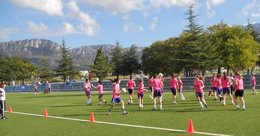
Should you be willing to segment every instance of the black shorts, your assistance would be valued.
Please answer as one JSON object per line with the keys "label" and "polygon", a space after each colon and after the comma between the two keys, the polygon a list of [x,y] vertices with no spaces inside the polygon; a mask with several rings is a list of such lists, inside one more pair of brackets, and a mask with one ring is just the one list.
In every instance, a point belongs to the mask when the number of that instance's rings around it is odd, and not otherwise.
{"label": "black shorts", "polygon": [[133,95],[131,94],[133,94],[133,89],[128,89],[129,94]]}
{"label": "black shorts", "polygon": [[237,97],[243,97],[244,93],[244,90],[236,90],[235,95]]}
{"label": "black shorts", "polygon": [[0,100],[0,109],[4,111],[6,110],[6,104],[5,100]]}

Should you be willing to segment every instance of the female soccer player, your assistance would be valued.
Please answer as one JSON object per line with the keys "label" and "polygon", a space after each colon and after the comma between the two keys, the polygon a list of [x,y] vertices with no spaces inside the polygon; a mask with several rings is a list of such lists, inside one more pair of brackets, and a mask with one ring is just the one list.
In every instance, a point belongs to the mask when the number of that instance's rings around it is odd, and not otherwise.
{"label": "female soccer player", "polygon": [[217,89],[217,96],[219,99],[221,103],[223,99],[224,98],[220,95],[222,94],[222,89],[221,76],[220,74],[217,74],[217,77],[215,81],[217,82],[215,82]]}
{"label": "female soccer player", "polygon": [[114,89],[113,91],[112,100],[111,107],[108,111],[108,115],[110,115],[113,107],[115,106],[115,103],[121,103],[122,107],[122,111],[123,115],[127,114],[128,113],[125,109],[124,102],[121,97],[120,94],[120,93],[124,91],[120,90],[120,86],[119,83],[120,85],[120,80],[118,79],[114,80],[116,81],[116,84],[113,89]]}
{"label": "female soccer player", "polygon": [[133,102],[134,86],[135,87],[136,86],[135,82],[132,78],[132,76],[130,76],[130,79],[127,83],[128,88],[129,96],[128,104],[132,104]]}
{"label": "female soccer player", "polygon": [[39,83],[37,82],[36,81],[33,85],[34,90],[34,94],[39,94],[38,87],[39,87]]}
{"label": "female soccer player", "polygon": [[178,80],[176,79],[176,75],[172,74],[172,78],[170,80],[170,87],[172,92],[173,98],[173,99],[172,103],[175,104],[176,104],[176,95],[178,83]]}
{"label": "female soccer player", "polygon": [[251,82],[252,86],[251,86],[253,93],[251,94],[257,94],[255,87],[256,85],[256,79],[254,75],[255,74],[251,74]]}
{"label": "female soccer player", "polygon": [[91,105],[92,104],[91,101],[91,96],[92,98],[91,94],[91,90],[89,89],[91,89],[91,85],[89,79],[86,79],[83,87],[84,87],[85,93],[87,97],[87,105]]}
{"label": "female soccer player", "polygon": [[102,82],[99,80],[98,82],[98,86],[97,87],[93,86],[93,87],[98,89],[98,92],[99,96],[98,94],[99,104],[97,105],[100,105],[104,102],[106,105],[106,100],[103,99],[103,96],[104,94]]}
{"label": "female soccer player", "polygon": [[161,78],[160,80],[158,76],[154,75],[153,85],[154,95],[154,100],[153,98],[154,102],[153,110],[156,110],[156,101],[158,100],[160,104],[160,110],[162,110],[162,87],[163,89],[162,85],[163,87],[162,82]]}
{"label": "female soccer player", "polygon": [[183,83],[179,75],[177,76],[178,84],[177,88],[180,96],[180,100],[185,100],[185,98],[182,92],[183,90]]}
{"label": "female soccer player", "polygon": [[138,90],[137,97],[138,95],[139,105],[139,109],[143,107],[143,101],[144,91],[149,91],[145,89],[144,88],[143,80],[141,78],[139,81]]}
{"label": "female soccer player", "polygon": [[150,97],[152,100],[153,98],[153,88],[152,90],[153,82],[153,76],[150,76],[149,79],[149,88],[151,92]]}
{"label": "female soccer player", "polygon": [[[210,81],[212,87],[211,88],[211,89],[214,94],[214,99],[217,100],[217,92],[216,79],[216,75],[214,72]],[[211,96],[211,91],[209,91],[209,96]]]}
{"label": "female soccer player", "polygon": [[230,97],[232,105],[233,104],[234,104],[232,95],[231,94],[230,83],[230,79],[226,74],[224,71],[223,76],[221,79],[221,83],[223,88],[224,99],[223,100],[223,105],[226,105],[226,95],[228,94]]}
{"label": "female soccer player", "polygon": [[5,103],[6,99],[6,96],[4,88],[5,88],[5,84],[3,83],[1,83],[0,86],[0,108],[1,114],[0,112],[1,116],[1,119],[7,119],[5,116],[6,102]]}
{"label": "female soccer player", "polygon": [[195,93],[198,101],[201,107],[201,110],[204,109],[204,105],[207,109],[208,105],[207,106],[206,102],[204,98],[204,94],[203,90],[204,86],[204,83],[201,79],[200,81],[200,77],[201,76],[197,75],[194,82]]}
{"label": "female soccer player", "polygon": [[247,109],[245,107],[245,102],[243,97],[244,93],[244,88],[242,75],[241,74],[237,74],[237,77],[235,79],[235,94],[234,101],[236,105],[236,109],[239,110],[240,108],[239,104],[238,103],[237,98],[239,97],[241,102],[242,108],[243,110]]}

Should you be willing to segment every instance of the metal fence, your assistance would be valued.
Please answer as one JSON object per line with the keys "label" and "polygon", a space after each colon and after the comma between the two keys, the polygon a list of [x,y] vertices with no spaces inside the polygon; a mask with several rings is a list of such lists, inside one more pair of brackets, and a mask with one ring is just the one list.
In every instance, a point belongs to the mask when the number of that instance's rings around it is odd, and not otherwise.
{"label": "metal fence", "polygon": [[[51,91],[83,91],[83,86],[84,82],[74,82],[72,83],[50,83],[51,85]],[[13,85],[9,86],[8,86],[5,88],[6,92],[33,92],[34,90],[33,85],[17,85],[11,86]],[[192,89],[194,78],[184,78],[182,80],[184,85],[183,87],[185,88],[182,89],[189,91],[193,91]],[[244,79],[244,85],[245,89],[250,89],[251,85],[251,83],[250,76],[244,76],[243,81]],[[103,82],[104,90],[105,91],[111,91],[112,89],[112,82],[108,80]],[[165,91],[169,91],[170,89],[169,78],[166,78],[164,81],[164,89]],[[210,77],[206,77],[205,80],[205,90],[210,89],[211,85],[210,84]],[[260,75],[256,75],[257,82],[256,89],[260,89]],[[40,84],[38,88],[38,91],[43,92],[45,88],[45,84]],[[125,87],[126,89],[127,81],[128,80],[122,80],[120,84],[121,87]],[[144,83],[145,87],[148,87],[148,80],[146,79],[145,78]],[[90,83],[94,85],[95,86],[97,86],[98,82],[94,81]],[[137,87],[139,83],[136,79],[135,83],[136,81]],[[96,91],[97,91],[96,87],[91,90]]]}

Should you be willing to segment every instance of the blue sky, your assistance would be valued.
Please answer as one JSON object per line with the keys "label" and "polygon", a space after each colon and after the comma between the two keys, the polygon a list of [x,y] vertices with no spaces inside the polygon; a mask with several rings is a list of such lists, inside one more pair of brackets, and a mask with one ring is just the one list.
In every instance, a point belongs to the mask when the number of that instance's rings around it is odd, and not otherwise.
{"label": "blue sky", "polygon": [[65,39],[67,46],[72,48],[85,45],[108,44],[115,44],[116,39],[120,42],[122,46],[126,47],[135,44],[139,46],[148,46],[158,40],[164,40],[170,37],[178,36],[187,24],[185,12],[186,13],[189,5],[196,4],[195,13],[199,15],[197,19],[197,23],[206,27],[218,23],[222,20],[231,25],[246,25],[248,17],[251,23],[260,23],[260,0],[0,0],[0,42],[36,38],[48,39],[58,43]]}

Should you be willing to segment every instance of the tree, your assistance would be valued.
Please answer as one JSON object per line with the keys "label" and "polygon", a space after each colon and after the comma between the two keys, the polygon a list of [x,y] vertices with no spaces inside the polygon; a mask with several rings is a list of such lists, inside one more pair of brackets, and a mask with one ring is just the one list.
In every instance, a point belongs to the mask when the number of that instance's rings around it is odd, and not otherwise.
{"label": "tree", "polygon": [[128,52],[127,50],[125,54],[123,57],[123,67],[125,76],[127,74],[129,74],[130,76],[134,73],[138,72],[139,69],[140,71],[140,65],[138,59],[137,51],[137,47],[134,45],[133,45],[129,48]]}
{"label": "tree", "polygon": [[257,60],[258,56],[258,45],[251,34],[240,26],[229,26],[222,23],[223,24],[221,24],[214,25],[208,28],[209,32],[210,30],[212,46],[215,53],[216,52],[215,58],[216,62],[219,67],[226,67],[229,72],[230,67],[235,72],[239,70],[250,68],[252,68],[255,64]]}
{"label": "tree", "polygon": [[116,41],[116,45],[114,49],[112,50],[111,55],[112,56],[111,60],[111,64],[113,64],[113,74],[117,76],[117,80],[118,79],[120,74],[123,74],[123,65],[122,67],[123,57],[122,48],[119,42],[120,41]]}
{"label": "tree", "polygon": [[49,67],[48,61],[46,57],[42,57],[40,60],[41,62],[39,68],[38,66],[38,70],[37,74],[40,78],[49,80],[49,79],[55,75],[55,72],[51,69]]}
{"label": "tree", "polygon": [[65,82],[68,76],[72,76],[73,77],[76,73],[74,69],[73,60],[73,59],[70,53],[68,48],[66,47],[64,39],[62,42],[61,51],[61,59],[57,61],[58,65],[58,66],[55,70],[57,75],[60,76],[62,76],[64,82]]}
{"label": "tree", "polygon": [[7,57],[2,57],[0,60],[0,80],[8,81],[17,80],[21,80],[23,83],[24,84],[25,79],[30,79],[32,75],[36,70],[36,67],[32,64],[18,57],[9,57],[5,56]]}
{"label": "tree", "polygon": [[207,60],[209,45],[203,29],[203,26],[201,26],[196,23],[196,19],[197,15],[194,15],[194,4],[189,7],[189,11],[185,14],[189,17],[185,18],[188,20],[188,24],[183,32],[180,37],[180,44],[176,58],[177,59],[179,64],[185,69],[186,76],[192,76],[193,71],[196,70],[201,70],[203,74],[204,73],[207,66],[207,63],[205,63],[206,58]]}
{"label": "tree", "polygon": [[104,78],[108,76],[108,74],[112,72],[113,67],[109,62],[108,57],[106,57],[102,50],[102,48],[99,48],[97,51],[96,57],[94,61],[94,65],[92,65],[90,66],[90,70],[102,81]]}

